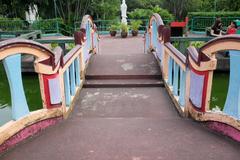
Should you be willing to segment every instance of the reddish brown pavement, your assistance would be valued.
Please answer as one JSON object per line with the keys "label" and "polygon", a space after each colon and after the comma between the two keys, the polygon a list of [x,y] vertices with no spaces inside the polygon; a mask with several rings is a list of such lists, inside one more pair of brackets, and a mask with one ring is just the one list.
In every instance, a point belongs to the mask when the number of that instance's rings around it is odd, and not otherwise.
{"label": "reddish brown pavement", "polygon": [[127,55],[138,54],[142,54],[144,50],[144,40],[143,35],[139,35],[138,37],[133,37],[129,36],[127,39],[123,39],[118,35],[116,35],[118,36],[113,38],[108,35],[104,35],[100,36],[100,55]]}
{"label": "reddish brown pavement", "polygon": [[[6,160],[51,160],[55,159],[60,160],[173,160],[177,159],[184,160],[200,160],[204,159],[219,160],[239,160],[240,156],[240,144],[235,142],[230,139],[210,131],[203,124],[195,122],[190,119],[180,117],[177,112],[164,87],[120,88],[84,88],[79,96],[74,110],[70,118],[44,131],[26,142],[19,145],[0,158]],[[135,75],[139,76],[141,69],[132,67],[125,73],[120,66],[123,65],[115,63],[115,67],[108,66],[113,70],[105,70],[109,64],[96,58],[95,61],[89,69],[87,75],[96,71],[94,65],[98,66],[102,66],[102,70],[97,69],[98,73],[105,73],[105,77],[100,77],[102,81],[109,75],[118,76],[118,72],[121,72],[128,76]],[[155,62],[153,68],[149,67],[143,67],[142,72],[147,75],[160,75]],[[139,53],[134,53],[138,48],[127,52],[124,47],[122,57],[127,57],[131,52],[131,56],[143,54],[143,50]],[[119,40],[114,40],[116,48],[120,49],[122,44],[134,39]],[[110,37],[102,40],[102,46],[109,45]],[[137,37],[135,47],[144,45]],[[135,66],[139,66],[138,62],[131,58],[131,63]],[[137,79],[131,79],[131,83],[134,81],[145,81],[138,76]],[[101,56],[110,56],[114,53],[105,53]],[[146,64],[154,59],[146,58]],[[149,71],[156,69],[157,72],[149,74]],[[116,60],[120,53],[117,49]],[[115,61],[112,56],[109,61]],[[119,77],[115,82],[119,83]],[[113,78],[108,81],[114,81]],[[94,79],[95,83],[98,80]]]}

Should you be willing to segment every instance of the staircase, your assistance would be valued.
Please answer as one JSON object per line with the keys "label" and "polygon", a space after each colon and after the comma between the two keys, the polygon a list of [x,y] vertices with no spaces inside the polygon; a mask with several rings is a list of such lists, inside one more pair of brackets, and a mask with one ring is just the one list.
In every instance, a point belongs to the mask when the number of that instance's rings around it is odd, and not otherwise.
{"label": "staircase", "polygon": [[87,71],[85,85],[84,83],[84,88],[129,88],[134,87],[132,88],[139,87],[163,87],[163,81],[162,83],[161,73],[156,61],[153,56],[154,55],[149,54],[145,54],[138,54],[120,55],[121,54],[113,55],[94,55],[90,63]]}

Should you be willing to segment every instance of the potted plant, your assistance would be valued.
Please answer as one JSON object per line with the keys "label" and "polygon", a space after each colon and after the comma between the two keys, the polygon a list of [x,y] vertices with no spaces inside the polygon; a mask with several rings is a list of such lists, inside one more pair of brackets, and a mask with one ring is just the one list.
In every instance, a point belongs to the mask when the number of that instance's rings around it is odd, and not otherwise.
{"label": "potted plant", "polygon": [[113,37],[115,37],[117,33],[118,27],[116,24],[112,24],[109,28],[110,35]]}
{"label": "potted plant", "polygon": [[139,31],[139,29],[142,23],[142,21],[138,20],[134,20],[136,21],[132,21],[131,24],[132,36],[137,36]]}
{"label": "potted plant", "polygon": [[122,38],[126,38],[128,35],[128,25],[127,24],[121,23],[121,36]]}

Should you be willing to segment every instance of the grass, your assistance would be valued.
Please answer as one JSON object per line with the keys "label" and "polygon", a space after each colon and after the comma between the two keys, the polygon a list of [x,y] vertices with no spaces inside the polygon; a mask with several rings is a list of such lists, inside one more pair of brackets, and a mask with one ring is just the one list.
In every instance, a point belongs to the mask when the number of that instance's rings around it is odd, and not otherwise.
{"label": "grass", "polygon": [[[23,81],[24,89],[27,101],[29,108],[30,111],[34,111],[42,108],[42,103],[40,91],[38,75],[36,74],[23,74]],[[8,80],[2,63],[1,61],[0,66],[0,107],[4,105],[5,106],[11,106],[11,97]]]}
{"label": "grass", "polygon": [[212,109],[216,107],[217,106],[222,110],[223,110],[227,95],[228,90],[229,78],[229,73],[221,73],[215,72],[213,78],[213,83],[211,96],[210,109]]}

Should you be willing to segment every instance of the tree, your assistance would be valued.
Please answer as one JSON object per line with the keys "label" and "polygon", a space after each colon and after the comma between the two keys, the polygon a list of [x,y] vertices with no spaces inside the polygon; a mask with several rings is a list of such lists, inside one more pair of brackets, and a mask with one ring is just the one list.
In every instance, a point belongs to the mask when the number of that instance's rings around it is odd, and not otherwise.
{"label": "tree", "polygon": [[120,1],[118,0],[93,0],[90,7],[90,12],[92,13],[91,15],[97,19],[110,20],[120,16]]}

